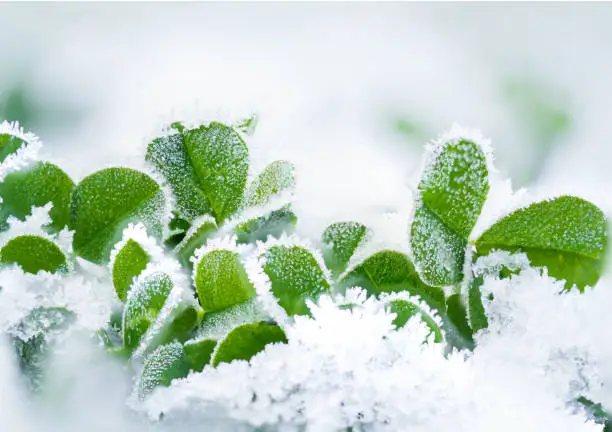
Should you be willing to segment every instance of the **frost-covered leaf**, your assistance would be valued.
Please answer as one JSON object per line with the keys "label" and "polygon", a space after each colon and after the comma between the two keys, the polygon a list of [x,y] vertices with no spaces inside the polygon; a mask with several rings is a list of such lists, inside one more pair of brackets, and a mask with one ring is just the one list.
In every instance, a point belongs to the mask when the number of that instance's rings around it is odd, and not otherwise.
{"label": "frost-covered leaf", "polygon": [[604,408],[601,403],[596,403],[587,398],[583,396],[581,396],[576,399],[577,403],[583,406],[588,415],[590,419],[594,419],[595,423],[604,425],[603,432],[612,432],[612,414]]}
{"label": "frost-covered leaf", "polygon": [[31,311],[14,327],[8,330],[16,352],[20,369],[26,380],[30,389],[34,391],[39,389],[43,379],[50,347],[55,341],[59,334],[75,321],[76,315],[64,307],[39,307]]}
{"label": "frost-covered leaf", "polygon": [[200,303],[206,312],[215,312],[244,302],[255,297],[256,292],[242,264],[238,253],[228,250],[218,249],[209,252],[200,257],[195,266],[194,279]]}
{"label": "frost-covered leaf", "polygon": [[42,146],[35,134],[25,132],[18,122],[11,122],[3,121],[0,125],[0,179],[3,179],[9,173],[26,167],[38,159],[38,152]]}
{"label": "frost-covered leaf", "polygon": [[165,199],[160,187],[155,181],[145,174],[128,168],[108,168],[85,177],[74,189],[71,204],[71,228],[75,230],[73,249],[79,256],[98,264],[107,262],[113,245],[119,241],[123,230],[130,222],[141,221],[154,236],[160,237],[162,228],[160,223],[165,209]]}
{"label": "frost-covered leaf", "polygon": [[265,241],[270,236],[275,238],[279,238],[284,234],[288,234],[292,232],[297,222],[297,217],[288,204],[280,209],[272,211],[268,215],[256,217],[245,222],[237,224],[233,231],[236,234],[238,243],[254,243],[257,241]]}
{"label": "frost-covered leaf", "polygon": [[488,321],[482,300],[481,287],[483,283],[483,276],[475,276],[470,282],[467,287],[467,313],[470,327],[474,333],[480,330],[488,327]]}
{"label": "frost-covered leaf", "polygon": [[154,321],[169,295],[173,285],[172,281],[167,274],[160,272],[156,272],[139,279],[129,291],[123,314],[123,323],[122,327],[123,331],[124,346],[128,349],[134,349],[139,343],[142,337]]}
{"label": "frost-covered leaf", "polygon": [[4,161],[10,154],[16,153],[19,148],[24,145],[27,145],[27,141],[19,137],[12,135],[8,133],[0,133],[0,162]]}
{"label": "frost-covered leaf", "polygon": [[200,182],[200,187],[209,201],[218,223],[222,222],[238,210],[241,204],[248,174],[248,148],[240,136],[234,129],[219,123],[212,122],[208,126],[204,126],[184,132],[184,142],[190,157],[193,168]]}
{"label": "frost-covered leaf", "polygon": [[153,164],[169,183],[176,198],[176,211],[190,221],[199,216],[210,212],[210,205],[202,186],[202,182],[191,158],[199,156],[186,146],[184,137],[182,133],[176,133],[171,135],[155,139],[148,146],[145,159]]}
{"label": "frost-covered leaf", "polygon": [[205,313],[200,323],[199,328],[194,338],[199,340],[206,339],[221,340],[235,327],[245,324],[267,320],[269,317],[262,308],[260,303],[259,303],[256,298],[216,312],[211,312]]}
{"label": "frost-covered leaf", "polygon": [[178,342],[174,342],[169,344],[158,347],[148,358],[143,368],[139,383],[138,390],[139,398],[143,399],[152,392],[158,386],[169,386],[173,379],[182,378],[188,375],[189,371],[189,359],[182,345]]}
{"label": "frost-covered leaf", "polygon": [[271,283],[271,290],[281,307],[290,315],[309,315],[310,312],[306,304],[306,300],[316,301],[321,294],[328,291],[330,287],[323,271],[314,256],[306,249],[300,246],[292,246],[276,245],[267,249],[263,258],[263,269],[270,279]]}
{"label": "frost-covered leaf", "polygon": [[161,345],[174,341],[184,342],[190,337],[193,331],[198,325],[204,313],[194,299],[179,301],[168,314],[162,317],[163,322],[147,340],[147,345],[144,352],[149,352]]}
{"label": "frost-covered leaf", "polygon": [[189,359],[191,370],[201,372],[205,366],[211,363],[213,353],[218,341],[211,339],[204,339],[200,340],[190,340],[184,343],[184,348]]}
{"label": "frost-covered leaf", "polygon": [[58,246],[52,241],[44,237],[33,235],[21,235],[10,240],[4,245],[0,251],[0,261],[5,264],[17,263],[25,272],[36,274],[40,271],[46,271],[52,273],[66,269],[66,256]]}
{"label": "frost-covered leaf", "polygon": [[439,325],[433,317],[417,304],[406,300],[399,299],[389,302],[389,310],[397,315],[393,322],[393,323],[398,329],[403,327],[411,318],[418,315],[429,328],[431,333],[434,337],[433,340],[437,343],[442,342],[444,338],[442,331]]}
{"label": "frost-covered leaf", "polygon": [[164,243],[167,247],[172,248],[176,247],[185,238],[187,231],[191,228],[191,223],[176,213],[176,211],[172,211],[172,217],[168,225],[168,231],[164,239]]}
{"label": "frost-covered leaf", "polygon": [[571,196],[562,196],[555,199],[539,202],[514,212],[501,219],[480,236],[476,243],[478,253],[483,256],[495,249],[526,253],[533,267],[547,267],[549,275],[561,280],[565,280],[567,290],[576,285],[581,291],[586,286],[594,286],[602,273],[607,245],[607,223],[603,212],[590,202]]}
{"label": "frost-covered leaf", "polygon": [[70,223],[70,197],[74,184],[68,175],[56,165],[46,162],[39,162],[32,166],[8,174],[0,185],[0,196],[2,200],[0,207],[0,220],[4,223],[10,215],[22,220],[31,213],[32,206],[41,207],[50,202],[54,204],[49,214],[52,220],[50,227],[53,231],[59,231]]}
{"label": "frost-covered leaf", "polygon": [[367,258],[344,276],[339,283],[342,288],[357,286],[366,289],[370,295],[378,296],[383,293],[401,292],[405,291],[422,299],[433,308],[443,309],[445,302],[444,292],[441,288],[428,286],[422,282],[408,256],[397,251],[385,250],[376,253]]}
{"label": "frost-covered leaf", "polygon": [[453,285],[461,281],[463,277],[462,268],[468,239],[481,211],[489,189],[488,171],[485,153],[477,143],[466,139],[441,142],[433,151],[431,161],[427,164],[418,187],[419,195],[411,231],[411,245],[415,264],[423,280],[430,285],[441,286]]}
{"label": "frost-covered leaf", "polygon": [[473,332],[468,323],[467,310],[460,294],[456,293],[451,295],[447,299],[447,309],[446,314],[443,318],[443,325],[445,332],[447,341],[453,346],[460,349],[474,349]]}
{"label": "frost-covered leaf", "polygon": [[271,198],[285,190],[293,188],[295,183],[294,172],[294,167],[292,163],[282,160],[271,162],[249,185],[245,192],[244,205],[246,207],[262,206],[268,203]]}
{"label": "frost-covered leaf", "polygon": [[339,222],[331,225],[323,232],[322,238],[324,245],[323,254],[326,265],[334,275],[340,275],[346,268],[355,250],[364,239],[368,230],[364,225],[357,222]]}
{"label": "frost-covered leaf", "polygon": [[185,266],[190,267],[191,263],[190,259],[194,254],[195,250],[204,245],[208,239],[216,233],[217,229],[217,225],[212,217],[205,215],[194,220],[193,224],[189,229],[179,244],[177,245],[175,250],[180,262]]}
{"label": "frost-covered leaf", "polygon": [[235,360],[249,360],[255,355],[263,350],[267,344],[274,343],[287,343],[287,339],[285,333],[279,326],[265,322],[257,322],[259,323],[246,324],[238,327],[231,331],[225,339],[220,344],[214,355],[213,365],[217,366],[221,363],[229,363]]}
{"label": "frost-covered leaf", "polygon": [[150,260],[150,256],[138,242],[130,238],[122,248],[118,251],[113,263],[112,274],[113,284],[120,301],[125,302],[129,289],[133,282],[134,278],[138,276],[146,267]]}

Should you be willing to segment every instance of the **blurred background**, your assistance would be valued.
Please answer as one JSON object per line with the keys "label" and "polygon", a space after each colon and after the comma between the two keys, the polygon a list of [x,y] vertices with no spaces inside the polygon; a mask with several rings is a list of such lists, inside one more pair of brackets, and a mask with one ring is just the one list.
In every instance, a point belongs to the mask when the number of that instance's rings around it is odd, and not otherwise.
{"label": "blurred background", "polygon": [[[423,143],[450,128],[453,122],[480,129],[493,142],[498,170],[512,178],[513,186],[579,194],[612,211],[606,185],[612,178],[610,160],[612,97],[612,4],[596,3],[404,3],[261,3],[0,4],[0,118],[19,121],[45,141],[45,157],[61,164],[76,180],[105,165],[140,165],[145,143],[172,120],[241,119],[255,112],[260,120],[250,144],[253,171],[275,158],[290,158],[298,167],[298,201],[317,231],[332,218],[390,214],[405,214],[412,190],[410,179],[420,167]],[[320,212],[323,205],[334,208],[334,212]]]}

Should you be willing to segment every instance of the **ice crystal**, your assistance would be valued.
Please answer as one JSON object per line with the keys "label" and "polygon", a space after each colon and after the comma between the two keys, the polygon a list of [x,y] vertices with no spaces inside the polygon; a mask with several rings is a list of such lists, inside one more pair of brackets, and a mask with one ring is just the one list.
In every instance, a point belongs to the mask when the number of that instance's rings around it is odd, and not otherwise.
{"label": "ice crystal", "polygon": [[19,146],[15,151],[5,156],[0,164],[0,181],[10,173],[25,167],[36,161],[38,157],[38,153],[42,146],[37,136],[29,132],[25,132],[18,122],[13,122],[3,121],[0,125],[0,138],[6,137],[18,140]]}

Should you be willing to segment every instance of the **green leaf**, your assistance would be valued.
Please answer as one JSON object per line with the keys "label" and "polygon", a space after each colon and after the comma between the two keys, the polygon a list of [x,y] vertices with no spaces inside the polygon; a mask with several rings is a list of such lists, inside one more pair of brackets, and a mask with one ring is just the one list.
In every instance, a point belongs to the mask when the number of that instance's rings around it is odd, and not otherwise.
{"label": "green leaf", "polygon": [[217,344],[217,341],[212,339],[205,339],[201,340],[192,340],[188,341],[183,345],[190,362],[191,370],[201,372],[205,366],[211,363],[212,355]]}
{"label": "green leaf", "polygon": [[205,215],[197,218],[180,243],[175,247],[176,254],[182,264],[187,267],[192,267],[192,263],[190,259],[194,254],[195,250],[204,245],[208,239],[216,233],[217,229],[217,225],[212,217]]}
{"label": "green leaf", "polygon": [[147,359],[143,368],[139,383],[138,392],[140,398],[143,399],[150,394],[159,386],[169,386],[174,379],[182,378],[187,376],[189,372],[189,359],[182,345],[178,342],[174,342],[169,344],[158,347]]}
{"label": "green leaf", "polygon": [[265,346],[272,343],[287,343],[287,339],[285,333],[279,326],[265,322],[258,322],[260,323],[247,324],[237,327],[229,333],[227,337],[220,344],[215,354],[213,361],[213,366],[217,366],[221,363],[230,363],[234,360],[249,360],[258,353],[264,350]]}
{"label": "green leaf", "polygon": [[183,218],[174,210],[172,213],[172,218],[168,225],[168,231],[164,240],[163,241],[165,245],[169,248],[174,248],[182,242],[191,226],[190,222]]}
{"label": "green leaf", "polygon": [[588,419],[593,421],[598,424],[604,425],[603,432],[612,432],[612,414],[605,409],[601,403],[596,403],[589,399],[583,396],[581,396],[576,399],[576,402],[583,406],[588,416]]}
{"label": "green leaf", "polygon": [[0,163],[4,161],[9,155],[17,152],[21,146],[27,145],[26,141],[20,138],[10,134],[6,133],[0,135]]}
{"label": "green leaf", "polygon": [[257,241],[266,241],[270,235],[275,238],[280,238],[283,234],[292,232],[297,222],[297,217],[291,209],[289,204],[264,216],[257,217],[236,225],[234,232],[237,237],[237,243],[254,243]]}
{"label": "green leaf", "polygon": [[459,349],[464,349],[473,350],[475,346],[472,329],[470,327],[468,321],[466,308],[460,294],[451,294],[447,299],[447,313],[443,317],[443,325],[446,335],[446,339],[450,345]]}
{"label": "green leaf", "polygon": [[59,271],[66,270],[66,257],[62,251],[54,242],[43,237],[32,235],[22,235],[9,240],[0,251],[0,262],[7,264],[17,263],[25,272],[36,274],[40,271],[46,271],[52,273]]}
{"label": "green leaf", "polygon": [[445,295],[441,288],[428,286],[421,281],[413,265],[405,254],[396,251],[387,250],[376,253],[367,258],[347,274],[338,284],[344,288],[357,286],[366,289],[370,295],[378,296],[382,293],[388,293],[405,291],[422,299],[433,308],[444,309]]}
{"label": "green leaf", "polygon": [[224,339],[231,330],[236,327],[245,324],[267,320],[269,317],[258,300],[254,297],[253,299],[219,311],[205,313],[200,323],[198,331],[196,332],[195,339],[199,340],[206,339],[220,340]]}
{"label": "green leaf", "polygon": [[35,391],[41,387],[45,372],[49,350],[59,335],[71,324],[76,320],[76,315],[64,307],[39,307],[32,310],[13,328],[9,329],[13,345],[15,349],[20,369],[30,390]]}
{"label": "green leaf", "polygon": [[[147,346],[142,352],[146,354],[150,352],[159,346],[174,341],[184,342],[190,337],[202,318],[203,311],[193,298],[188,300],[182,300],[173,306],[171,311],[164,317],[160,327],[154,330],[149,330],[146,340]],[[158,322],[160,317],[157,316]]]}
{"label": "green leaf", "polygon": [[186,146],[184,137],[181,132],[172,135],[155,139],[148,146],[145,158],[150,163],[163,175],[170,185],[176,200],[176,211],[183,217],[190,221],[199,216],[210,212],[210,206],[202,185],[202,179],[198,175],[191,158],[200,156],[190,151]]}
{"label": "green leaf", "polygon": [[310,315],[306,302],[308,299],[316,301],[321,294],[328,291],[330,287],[323,271],[312,254],[304,248],[299,246],[271,246],[265,254],[263,269],[271,280],[272,292],[280,304],[289,315]]}
{"label": "green leaf", "polygon": [[431,164],[426,168],[418,187],[419,197],[411,230],[411,244],[415,265],[424,281],[430,285],[445,286],[456,284],[464,278],[462,270],[468,238],[475,225],[483,206],[489,189],[488,172],[485,154],[479,145],[464,138],[456,142],[451,141],[442,145]]}
{"label": "green leaf", "polygon": [[255,297],[256,293],[240,260],[239,254],[232,251],[219,249],[211,251],[201,257],[197,263],[194,278],[200,304],[207,313],[221,310],[244,302]]}
{"label": "green leaf", "polygon": [[122,327],[123,331],[124,345],[127,349],[133,349],[138,346],[140,341],[155,319],[163,306],[173,286],[173,284],[169,276],[164,273],[154,273],[135,284],[130,291],[126,302],[123,317],[123,323]]}
{"label": "green leaf", "polygon": [[487,230],[476,242],[478,254],[485,255],[496,249],[526,253],[533,267],[546,267],[550,276],[566,281],[566,290],[575,285],[582,291],[585,286],[594,286],[603,270],[607,245],[607,223],[603,212],[593,204],[580,198],[569,196],[562,196],[555,199],[536,203],[507,215]]}
{"label": "green leaf", "polygon": [[120,301],[125,302],[129,290],[133,282],[134,278],[138,276],[146,267],[150,260],[149,254],[144,250],[140,244],[132,239],[129,239],[125,244],[118,252],[113,263],[112,274],[113,284]]}
{"label": "green leaf", "polygon": [[351,257],[359,245],[366,238],[367,229],[364,225],[357,222],[340,222],[330,225],[323,233],[322,238],[324,245],[323,254],[326,266],[330,269],[333,274],[337,276],[345,271]]}
{"label": "green leaf", "polygon": [[89,175],[80,182],[73,191],[71,205],[71,228],[75,230],[73,248],[76,253],[87,260],[100,264],[108,262],[111,249],[121,238],[123,229],[131,222],[143,222],[149,232],[160,238],[162,227],[160,222],[165,209],[165,199],[159,185],[146,174],[127,168],[108,168]]}
{"label": "green leaf", "polygon": [[430,334],[433,334],[435,343],[441,343],[444,339],[442,331],[435,319],[428,313],[416,304],[405,300],[398,299],[389,302],[389,310],[397,315],[393,322],[397,329],[401,328],[413,317],[419,315],[422,320],[430,329]]}
{"label": "green leaf", "polygon": [[199,180],[201,188],[208,199],[219,224],[233,214],[240,208],[248,174],[248,148],[238,133],[233,129],[222,124],[214,122],[202,127],[184,132],[184,140],[191,162]]}
{"label": "green leaf", "polygon": [[0,195],[2,202],[0,209],[0,220],[3,225],[9,216],[13,216],[21,220],[30,215],[32,207],[42,207],[49,202],[53,202],[53,207],[49,212],[52,222],[50,226],[51,230],[57,232],[69,224],[70,218],[70,197],[74,184],[68,175],[57,166],[47,162],[39,162],[29,167],[10,173],[0,185]]}
{"label": "green leaf", "polygon": [[262,206],[266,204],[276,195],[285,190],[293,188],[295,184],[294,167],[292,163],[280,160],[270,163],[249,186],[245,193],[244,206],[249,207]]}
{"label": "green leaf", "polygon": [[480,288],[482,285],[484,280],[483,276],[477,276],[472,279],[468,285],[467,302],[467,315],[469,320],[469,324],[473,332],[475,333],[482,329],[488,328],[488,321],[482,300],[482,296]]}

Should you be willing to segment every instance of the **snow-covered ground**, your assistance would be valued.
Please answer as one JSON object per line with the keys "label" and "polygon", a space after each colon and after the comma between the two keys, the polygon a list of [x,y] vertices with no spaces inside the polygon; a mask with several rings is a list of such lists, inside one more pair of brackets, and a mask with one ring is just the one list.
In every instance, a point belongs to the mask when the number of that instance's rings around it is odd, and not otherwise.
{"label": "snow-covered ground", "polygon": [[[501,173],[530,188],[526,199],[563,193],[578,194],[611,212],[609,156],[609,114],[612,110],[611,6],[603,4],[195,4],[175,4],[5,4],[0,6],[0,93],[22,79],[31,87],[37,109],[51,118],[55,110],[80,110],[81,114],[56,124],[42,118],[36,131],[45,143],[43,156],[59,164],[77,180],[93,170],[112,165],[141,166],[144,144],[171,120],[238,119],[256,111],[260,122],[250,143],[252,171],[259,171],[269,160],[283,158],[293,161],[297,168],[296,211],[300,218],[298,234],[317,239],[329,222],[356,218],[374,229],[388,244],[404,243],[424,141],[450,128],[453,122],[481,129],[492,142]],[[586,390],[612,408],[612,352],[606,344],[612,281],[606,277],[587,295],[556,296],[559,286],[552,280],[528,273],[509,284],[491,280],[489,287],[500,296],[498,329],[484,337],[474,357],[445,360],[415,338],[379,340],[386,331],[384,315],[370,309],[359,324],[357,318],[321,305],[320,319],[341,323],[337,333],[325,337],[348,340],[357,336],[364,339],[333,351],[311,352],[298,343],[267,352],[276,367],[312,371],[320,360],[330,361],[330,372],[356,377],[345,387],[304,375],[313,384],[304,395],[354,396],[355,406],[381,400],[389,409],[383,413],[414,430],[527,431],[599,431],[564,405],[568,394]],[[0,420],[8,430],[149,430],[141,418],[123,406],[131,382],[116,365],[97,362],[95,353],[83,348],[71,351],[57,369],[58,380],[80,378],[67,396],[37,420],[15,384],[15,368],[6,345],[0,343]],[[217,384],[204,399],[228,397],[223,385],[282,392],[261,380],[276,375],[269,362],[260,361],[256,375],[242,367],[225,367],[200,382],[158,392],[146,408],[151,417],[168,410],[168,422],[151,427],[178,430],[202,423],[199,415],[186,416],[183,408],[198,406],[189,395],[206,392],[205,385]],[[323,430],[344,415],[310,399],[321,411],[313,430]],[[240,400],[234,407],[244,415],[268,408]],[[510,203],[501,188],[496,201],[488,206],[489,216]],[[305,321],[295,326],[298,335],[318,334]],[[385,358],[387,363],[360,369],[371,357]],[[29,283],[5,272],[3,278],[15,277],[15,287]],[[537,149],[551,146],[545,161]],[[398,346],[405,350],[400,359],[394,356]],[[398,131],[397,120],[404,120],[404,132]],[[364,388],[373,393],[360,400]],[[541,164],[539,177],[530,173]],[[354,361],[348,364],[337,361],[346,357]],[[372,333],[361,331],[367,322]]]}

